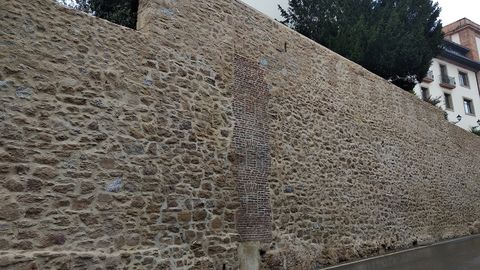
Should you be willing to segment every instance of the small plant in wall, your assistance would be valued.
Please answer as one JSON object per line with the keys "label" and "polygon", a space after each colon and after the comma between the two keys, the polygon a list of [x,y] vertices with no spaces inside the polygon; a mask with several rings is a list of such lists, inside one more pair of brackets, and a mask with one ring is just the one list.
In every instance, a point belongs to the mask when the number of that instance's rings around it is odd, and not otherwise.
{"label": "small plant in wall", "polygon": [[475,134],[479,136],[480,136],[480,119],[478,119],[477,124],[479,125],[475,127],[471,127],[470,131],[474,134]]}
{"label": "small plant in wall", "polygon": [[443,113],[445,120],[449,121],[447,120],[449,120],[448,116],[449,117],[448,113],[445,111],[443,111]]}
{"label": "small plant in wall", "polygon": [[480,136],[480,127],[472,127],[471,130],[472,133],[477,135]]}
{"label": "small plant in wall", "polygon": [[441,97],[432,97],[430,96],[426,99],[423,100],[429,103],[434,106],[436,106],[441,103]]}

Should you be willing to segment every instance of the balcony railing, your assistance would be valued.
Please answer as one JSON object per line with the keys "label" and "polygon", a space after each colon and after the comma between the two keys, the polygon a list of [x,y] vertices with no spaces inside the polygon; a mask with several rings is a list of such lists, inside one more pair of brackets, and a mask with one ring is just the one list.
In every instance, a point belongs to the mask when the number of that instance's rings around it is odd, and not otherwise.
{"label": "balcony railing", "polygon": [[435,80],[434,79],[433,71],[428,71],[428,72],[425,78],[423,78],[423,80],[424,82],[429,83]]}
{"label": "balcony railing", "polygon": [[454,89],[456,86],[456,82],[454,77],[451,77],[447,75],[441,75],[441,81],[440,86],[449,89]]}

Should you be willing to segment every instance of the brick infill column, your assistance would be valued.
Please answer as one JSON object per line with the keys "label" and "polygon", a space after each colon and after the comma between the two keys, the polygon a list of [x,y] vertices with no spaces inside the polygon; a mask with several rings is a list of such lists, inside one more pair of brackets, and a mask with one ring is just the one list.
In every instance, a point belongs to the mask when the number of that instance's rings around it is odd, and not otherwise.
{"label": "brick infill column", "polygon": [[234,174],[236,182],[236,186],[240,199],[240,208],[237,213],[237,229],[239,233],[241,242],[253,242],[257,241],[266,242],[271,240],[271,211],[269,199],[268,177],[270,173],[271,162],[268,131],[269,118],[267,112],[269,97],[268,85],[265,81],[265,70],[257,63],[237,55],[235,59],[235,70],[233,98],[233,108],[235,120],[233,143],[235,153],[234,168]]}

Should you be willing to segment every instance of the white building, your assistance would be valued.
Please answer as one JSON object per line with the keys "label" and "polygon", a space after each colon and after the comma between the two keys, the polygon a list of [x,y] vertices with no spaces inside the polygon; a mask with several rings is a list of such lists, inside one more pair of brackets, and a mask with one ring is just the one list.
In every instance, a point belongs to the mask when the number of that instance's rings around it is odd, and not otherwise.
{"label": "white building", "polygon": [[438,106],[445,110],[448,114],[448,120],[467,130],[479,126],[480,114],[480,93],[479,82],[477,77],[480,70],[480,62],[475,61],[468,57],[469,49],[451,41],[445,41],[444,48],[438,57],[433,59],[428,75],[420,84],[416,86],[414,90],[417,96],[423,99],[432,99],[439,98],[441,102]]}

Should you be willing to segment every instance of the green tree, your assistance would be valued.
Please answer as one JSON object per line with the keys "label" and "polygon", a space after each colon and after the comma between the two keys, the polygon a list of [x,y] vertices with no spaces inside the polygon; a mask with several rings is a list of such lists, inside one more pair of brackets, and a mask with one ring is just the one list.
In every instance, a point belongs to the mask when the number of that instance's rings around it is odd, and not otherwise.
{"label": "green tree", "polygon": [[480,136],[480,127],[472,127],[471,130],[472,133],[476,135]]}
{"label": "green tree", "polygon": [[437,3],[433,3],[432,0],[290,0],[288,9],[286,10],[279,6],[285,24],[302,34],[366,68],[402,88],[409,91],[426,75],[431,64],[431,59],[440,53],[443,38],[442,25],[439,19],[440,9]]}
{"label": "green tree", "polygon": [[[95,16],[108,20],[115,23],[129,27],[135,29],[137,20],[137,15],[139,0],[75,0],[75,4],[70,4],[72,7],[94,15]],[[67,0],[63,0],[64,4]]]}

